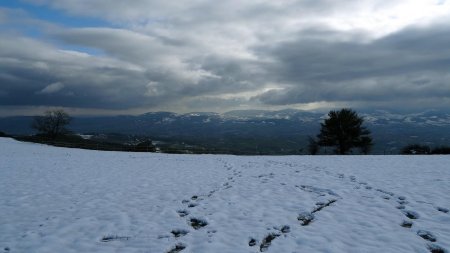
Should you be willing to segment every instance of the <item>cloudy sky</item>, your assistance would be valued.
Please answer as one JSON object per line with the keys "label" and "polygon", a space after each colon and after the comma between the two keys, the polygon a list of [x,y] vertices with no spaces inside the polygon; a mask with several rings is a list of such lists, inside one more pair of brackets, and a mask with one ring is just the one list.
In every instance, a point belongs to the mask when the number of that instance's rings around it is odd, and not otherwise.
{"label": "cloudy sky", "polygon": [[188,1],[146,0],[125,1],[119,0],[1,0],[0,5],[0,115],[36,114],[49,108],[62,107],[74,114],[119,114],[166,110],[175,112],[212,111],[220,112],[237,109],[272,109],[293,108],[310,110],[344,107],[372,109],[421,110],[435,108],[450,108],[450,1],[440,0],[279,0],[192,0]]}

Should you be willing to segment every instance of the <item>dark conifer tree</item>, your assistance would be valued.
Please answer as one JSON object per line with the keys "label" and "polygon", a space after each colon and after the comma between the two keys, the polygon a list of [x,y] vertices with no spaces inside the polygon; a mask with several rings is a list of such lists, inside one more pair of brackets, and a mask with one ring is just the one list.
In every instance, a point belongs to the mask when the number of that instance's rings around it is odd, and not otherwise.
{"label": "dark conifer tree", "polygon": [[359,148],[363,154],[369,153],[372,145],[372,139],[370,136],[370,131],[362,125],[364,121],[362,117],[358,116],[356,112],[350,109],[345,108],[338,111],[330,111],[328,115],[330,117],[323,122],[325,123],[321,123],[321,128],[320,133],[317,137],[319,146],[330,147],[336,147],[335,152],[342,155],[347,154],[354,148]]}

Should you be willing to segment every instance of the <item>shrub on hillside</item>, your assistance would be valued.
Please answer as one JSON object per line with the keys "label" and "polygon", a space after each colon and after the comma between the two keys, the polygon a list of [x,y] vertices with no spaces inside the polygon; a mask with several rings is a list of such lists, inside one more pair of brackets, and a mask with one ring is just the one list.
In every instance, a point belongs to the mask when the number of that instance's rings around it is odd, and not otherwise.
{"label": "shrub on hillside", "polygon": [[431,149],[430,147],[426,145],[415,144],[411,144],[402,148],[401,153],[401,154],[410,155],[416,155],[431,154]]}
{"label": "shrub on hillside", "polygon": [[450,147],[448,146],[440,146],[442,147],[437,147],[432,150],[432,154],[450,154]]}
{"label": "shrub on hillside", "polygon": [[156,151],[156,147],[153,144],[151,140],[147,140],[149,141],[144,141],[137,144],[136,147],[136,151],[141,151],[154,152]]}

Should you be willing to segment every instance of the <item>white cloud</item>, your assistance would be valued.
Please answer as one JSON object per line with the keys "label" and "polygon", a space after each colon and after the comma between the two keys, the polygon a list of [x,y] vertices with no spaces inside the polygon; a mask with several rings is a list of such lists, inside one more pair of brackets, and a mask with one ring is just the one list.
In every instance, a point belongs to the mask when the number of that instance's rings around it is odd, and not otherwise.
{"label": "white cloud", "polygon": [[64,84],[60,82],[57,82],[50,84],[42,89],[43,90],[38,91],[37,94],[51,94],[56,93],[60,91],[64,88]]}
{"label": "white cloud", "polygon": [[[362,98],[370,101],[392,99],[389,85],[406,89],[395,89],[396,93],[405,100],[448,91],[439,87],[447,85],[442,79],[444,66],[448,67],[450,54],[447,45],[450,41],[449,30],[440,24],[450,21],[450,2],[405,0],[390,2],[379,0],[291,0],[281,1],[257,0],[251,1],[233,0],[217,1],[203,0],[181,1],[138,0],[132,2],[105,0],[26,0],[31,3],[45,5],[77,18],[92,17],[109,21],[114,27],[89,27],[69,28],[34,20],[23,11],[13,10],[21,16],[14,18],[10,11],[0,9],[0,22],[13,27],[37,23],[43,36],[0,34],[0,79],[10,99],[2,99],[3,105],[38,105],[119,109],[150,108],[170,108],[177,111],[198,103],[195,110],[209,110],[215,99],[221,101],[222,109],[248,106],[261,107],[281,105],[314,107],[322,104],[351,103]],[[427,82],[426,93],[415,84],[412,73],[426,76]],[[49,99],[50,94],[55,96],[60,92],[74,95],[69,99]],[[340,87],[354,91],[347,94]],[[90,54],[88,48],[100,54]]]}

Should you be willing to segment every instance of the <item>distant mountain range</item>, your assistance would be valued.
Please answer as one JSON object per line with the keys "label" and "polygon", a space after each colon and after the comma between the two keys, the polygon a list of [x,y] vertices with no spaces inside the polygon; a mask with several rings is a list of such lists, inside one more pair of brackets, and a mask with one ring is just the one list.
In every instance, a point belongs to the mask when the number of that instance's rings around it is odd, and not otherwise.
{"label": "distant mountain range", "polygon": [[[152,112],[136,116],[109,116],[87,117],[75,117],[69,128],[75,132],[85,134],[112,133],[131,135],[149,136],[154,140],[166,142],[182,142],[203,147],[223,149],[235,149],[267,152],[271,154],[288,154],[305,153],[306,140],[308,136],[314,136],[319,132],[320,124],[327,115],[323,113],[289,109],[277,111],[253,110],[244,110],[232,111],[221,114],[200,112],[181,114],[166,112]],[[402,114],[379,110],[370,112],[359,112],[365,119],[367,127],[372,131],[375,143],[373,153],[377,154],[390,153],[397,153],[400,148],[408,144],[415,143],[427,144],[433,146],[450,145],[450,113],[437,110],[431,110],[419,113]],[[33,117],[8,117],[0,118],[0,131],[12,134],[30,134],[34,132],[30,127]]]}

